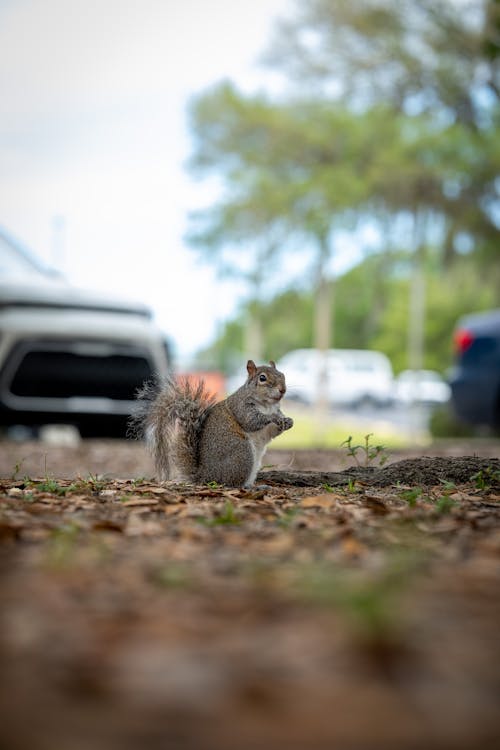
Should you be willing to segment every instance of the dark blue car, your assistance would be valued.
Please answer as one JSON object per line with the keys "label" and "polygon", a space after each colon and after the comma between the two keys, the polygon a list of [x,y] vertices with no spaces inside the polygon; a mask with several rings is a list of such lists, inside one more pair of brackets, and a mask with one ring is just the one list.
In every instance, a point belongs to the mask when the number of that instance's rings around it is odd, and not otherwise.
{"label": "dark blue car", "polygon": [[454,341],[456,353],[456,365],[450,379],[452,394],[452,404],[458,418],[469,424],[479,426],[488,426],[496,431],[500,430],[500,309],[481,313],[471,314],[459,320],[454,335]]}

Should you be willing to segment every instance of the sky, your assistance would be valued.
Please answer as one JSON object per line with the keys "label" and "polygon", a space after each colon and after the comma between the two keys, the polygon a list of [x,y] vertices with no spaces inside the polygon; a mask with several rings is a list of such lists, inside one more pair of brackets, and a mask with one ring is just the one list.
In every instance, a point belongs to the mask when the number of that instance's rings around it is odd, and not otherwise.
{"label": "sky", "polygon": [[184,241],[188,212],[210,199],[209,187],[195,182],[184,167],[192,146],[185,113],[188,99],[225,77],[249,91],[262,85],[266,72],[255,63],[269,40],[274,19],[288,11],[291,0],[254,0],[250,3],[227,0],[0,0],[0,224],[40,257],[60,269],[73,283],[148,302],[181,359],[210,343],[223,321],[232,315],[245,292],[243,285],[218,278],[214,269],[202,263]]}

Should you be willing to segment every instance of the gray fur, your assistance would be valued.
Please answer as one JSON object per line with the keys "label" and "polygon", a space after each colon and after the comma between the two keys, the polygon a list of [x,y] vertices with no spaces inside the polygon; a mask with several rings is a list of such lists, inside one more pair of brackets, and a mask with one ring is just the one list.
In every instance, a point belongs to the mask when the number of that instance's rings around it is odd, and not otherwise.
{"label": "gray fur", "polygon": [[152,453],[159,479],[204,483],[212,481],[231,486],[250,486],[254,481],[267,443],[282,431],[291,428],[294,421],[283,415],[279,408],[280,401],[286,390],[284,376],[274,365],[257,367],[251,360],[247,363],[248,377],[244,385],[225,400],[215,404],[202,383],[195,387],[187,381],[177,382],[171,378],[166,378],[159,383],[145,385],[138,395],[138,407],[132,419],[135,433],[145,437]]}

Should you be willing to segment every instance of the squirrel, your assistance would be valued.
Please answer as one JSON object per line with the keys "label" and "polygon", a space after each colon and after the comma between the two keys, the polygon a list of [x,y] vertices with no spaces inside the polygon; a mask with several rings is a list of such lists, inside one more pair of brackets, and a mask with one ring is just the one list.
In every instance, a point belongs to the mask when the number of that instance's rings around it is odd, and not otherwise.
{"label": "squirrel", "polygon": [[251,359],[247,363],[247,381],[224,400],[216,403],[214,397],[208,394],[203,382],[195,386],[188,381],[177,382],[170,376],[159,382],[146,384],[138,393],[138,408],[131,420],[136,432],[145,437],[154,458],[158,479],[193,483],[215,482],[219,484],[249,488],[253,485],[266,447],[270,440],[293,426],[293,420],[281,412],[280,403],[286,391],[285,378],[272,360],[268,366],[257,366]]}

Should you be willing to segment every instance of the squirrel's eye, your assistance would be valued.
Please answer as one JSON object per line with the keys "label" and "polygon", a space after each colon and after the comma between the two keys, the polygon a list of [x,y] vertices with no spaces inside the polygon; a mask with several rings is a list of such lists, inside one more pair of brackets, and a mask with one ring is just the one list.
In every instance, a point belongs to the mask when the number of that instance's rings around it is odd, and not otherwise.
{"label": "squirrel's eye", "polygon": [[262,372],[259,376],[259,382],[263,382],[262,383],[267,381],[267,376],[263,373]]}

